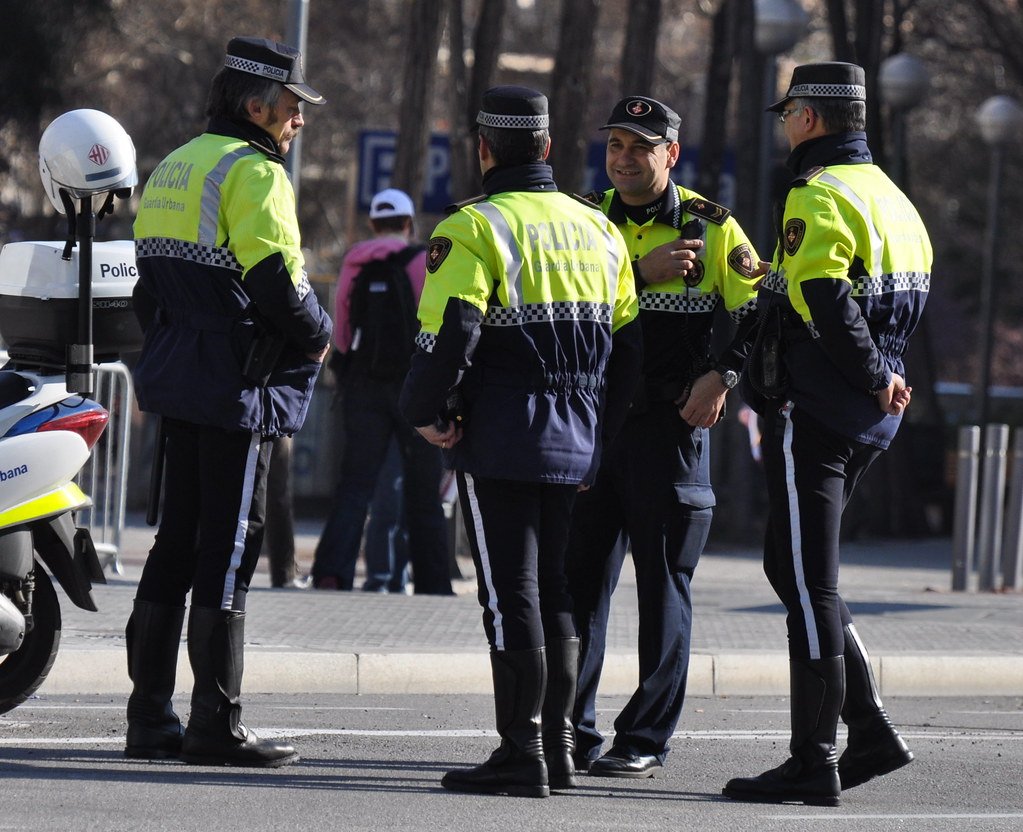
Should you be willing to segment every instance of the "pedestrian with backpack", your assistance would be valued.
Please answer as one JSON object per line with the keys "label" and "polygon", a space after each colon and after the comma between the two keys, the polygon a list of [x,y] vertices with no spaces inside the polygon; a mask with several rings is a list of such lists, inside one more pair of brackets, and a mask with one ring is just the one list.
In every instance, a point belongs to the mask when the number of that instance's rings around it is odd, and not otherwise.
{"label": "pedestrian with backpack", "polygon": [[374,237],[353,246],[343,259],[336,297],[334,364],[343,393],[341,397],[344,446],[339,478],[325,527],[316,549],[312,573],[315,589],[351,590],[367,513],[392,437],[397,441],[403,464],[404,510],[415,594],[452,594],[447,543],[447,528],[438,490],[443,470],[440,450],[426,442],[399,413],[398,400],[414,348],[414,340],[419,328],[416,313],[425,277],[425,248],[414,244],[414,206],[408,194],[391,187],[373,196],[368,219]]}

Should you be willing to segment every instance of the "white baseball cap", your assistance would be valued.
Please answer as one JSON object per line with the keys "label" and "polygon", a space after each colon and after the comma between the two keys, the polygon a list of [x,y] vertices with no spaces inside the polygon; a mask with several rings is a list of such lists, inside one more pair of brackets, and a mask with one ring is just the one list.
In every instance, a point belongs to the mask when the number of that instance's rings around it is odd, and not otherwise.
{"label": "white baseball cap", "polygon": [[415,217],[414,205],[409,195],[398,189],[390,188],[377,193],[372,199],[369,214],[369,219],[376,219],[394,217]]}

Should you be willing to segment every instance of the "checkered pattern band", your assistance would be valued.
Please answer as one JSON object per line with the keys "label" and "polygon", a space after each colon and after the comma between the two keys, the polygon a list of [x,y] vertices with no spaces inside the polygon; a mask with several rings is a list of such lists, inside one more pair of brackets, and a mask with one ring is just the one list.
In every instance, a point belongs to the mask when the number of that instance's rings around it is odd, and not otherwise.
{"label": "checkered pattern band", "polygon": [[436,340],[436,334],[427,332],[421,330],[415,338],[414,342],[417,347],[428,353],[432,353]]}
{"label": "checkered pattern band", "polygon": [[819,339],[820,335],[819,331],[816,326],[812,320],[804,322],[804,323],[809,333],[813,339]]}
{"label": "checkered pattern band", "polygon": [[755,313],[757,306],[757,298],[753,297],[743,304],[734,310],[729,311],[729,315],[733,322],[739,323],[749,315]]}
{"label": "checkered pattern band", "polygon": [[483,325],[503,327],[514,326],[521,326],[532,323],[548,323],[560,321],[589,321],[608,326],[612,323],[612,309],[609,304],[578,301],[560,301],[551,303],[527,304],[517,307],[490,306],[483,321]]}
{"label": "checkered pattern band", "polygon": [[877,296],[902,291],[912,291],[929,292],[930,275],[926,273],[912,272],[898,272],[900,273],[887,274],[876,277],[860,277],[853,280],[851,293],[853,297],[864,297]]}
{"label": "checkered pattern band", "polygon": [[155,257],[166,257],[185,260],[205,266],[227,269],[241,273],[243,270],[241,265],[230,250],[226,248],[209,246],[196,243],[168,238],[141,238],[135,242],[136,258]]}
{"label": "checkered pattern band", "polygon": [[225,67],[241,71],[246,73],[268,78],[281,83],[287,83],[290,75],[290,70],[235,56],[227,55],[225,62]]}
{"label": "checkered pattern band", "polygon": [[639,306],[641,310],[654,311],[663,311],[677,313],[713,313],[721,296],[715,292],[692,296],[688,294],[660,292],[650,292],[645,290],[639,293]]}
{"label": "checkered pattern band", "polygon": [[494,114],[479,111],[477,118],[477,123],[482,126],[501,129],[519,129],[540,130],[549,128],[549,115],[516,115]]}
{"label": "checkered pattern band", "polygon": [[861,85],[831,84],[799,84],[790,88],[787,94],[787,98],[820,97],[832,97],[862,100],[866,99],[865,87]]}
{"label": "checkered pattern band", "polygon": [[778,271],[770,270],[764,278],[762,284],[762,288],[766,290],[771,291],[777,294],[787,295],[787,279]]}

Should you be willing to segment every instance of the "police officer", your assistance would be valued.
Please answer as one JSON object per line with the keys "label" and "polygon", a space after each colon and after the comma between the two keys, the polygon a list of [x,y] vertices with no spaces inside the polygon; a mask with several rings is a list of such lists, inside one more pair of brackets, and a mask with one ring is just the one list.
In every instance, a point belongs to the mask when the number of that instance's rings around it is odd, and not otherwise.
{"label": "police officer", "polygon": [[[166,442],[166,486],[162,521],[142,574],[127,631],[129,670],[134,686],[128,705],[127,757],[178,757],[190,763],[277,767],[293,762],[298,756],[289,744],[260,739],[242,723],[240,703],[246,594],[259,556],[265,512],[265,484],[272,437],[291,434],[301,427],[331,332],[330,319],[317,302],[305,273],[293,191],[283,166],[284,155],[304,122],[301,103],[322,104],[325,99],[304,82],[300,54],[289,46],[259,38],[234,38],[228,43],[225,65],[212,81],[206,109],[210,120],[205,132],[173,152],[156,167],[145,188],[134,229],[139,278],[133,298],[145,334],[144,346],[133,376],[140,408],[161,415]],[[171,703],[185,598],[191,589],[187,650],[194,677],[190,718],[184,735]]]}
{"label": "police officer", "polygon": [[[576,767],[597,776],[647,778],[662,766],[683,705],[688,669],[692,609],[690,584],[710,528],[714,498],[709,477],[708,430],[720,418],[728,391],[737,383],[754,317],[756,254],[731,212],[672,182],[669,174],[679,158],[679,115],[661,102],[642,96],[629,96],[616,103],[607,122],[606,170],[614,188],[593,197],[626,238],[635,273],[644,340],[643,378],[627,422],[605,457],[593,487],[578,498],[573,515],[566,566],[581,640],[580,672],[574,722],[577,733]],[[627,541],[632,541],[640,615],[639,686],[614,723],[616,735],[612,747],[600,757],[603,738],[596,725],[595,700],[603,660],[610,600],[621,570]],[[710,343],[715,311],[721,305],[740,326],[729,346],[715,359],[710,356]]]}
{"label": "police officer", "polygon": [[459,496],[475,566],[494,679],[496,721],[502,744],[486,762],[472,769],[447,772],[441,784],[451,790],[542,797],[552,788],[573,787],[571,711],[575,686],[575,630],[562,567],[570,513],[578,485],[593,478],[603,437],[616,431],[628,403],[640,358],[635,294],[625,245],[614,226],[589,204],[558,192],[546,159],[550,145],[547,98],[536,90],[506,85],[485,92],[478,117],[480,162],[485,195],[464,205],[439,224],[429,244],[426,282],[419,308],[421,334],[401,399],[405,415],[427,440],[446,450],[449,467],[457,473]]}
{"label": "police officer", "polygon": [[[768,109],[778,113],[791,149],[787,165],[794,176],[782,206],[778,246],[759,295],[763,336],[750,356],[748,400],[766,419],[762,442],[770,506],[763,564],[770,583],[786,607],[791,685],[791,758],[757,777],[730,779],[723,792],[734,799],[838,805],[841,791],[906,765],[914,758],[883,709],[866,652],[838,590],[840,528],[843,511],[863,474],[894,437],[911,394],[904,380],[903,354],[922,313],[929,287],[932,252],[925,228],[912,204],[872,161],[865,132],[865,85],[863,68],[849,63],[816,63],[795,67],[786,97]],[[848,748],[837,759],[836,728],[840,716],[849,726]],[[788,378],[772,372],[779,355]]]}

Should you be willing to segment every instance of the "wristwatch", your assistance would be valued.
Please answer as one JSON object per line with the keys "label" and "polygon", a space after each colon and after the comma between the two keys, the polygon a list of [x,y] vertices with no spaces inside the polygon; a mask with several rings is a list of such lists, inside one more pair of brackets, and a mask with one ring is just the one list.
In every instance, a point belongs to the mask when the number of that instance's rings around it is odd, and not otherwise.
{"label": "wristwatch", "polygon": [[737,385],[739,381],[739,375],[735,370],[724,367],[715,368],[720,375],[723,383],[728,390],[734,389]]}

